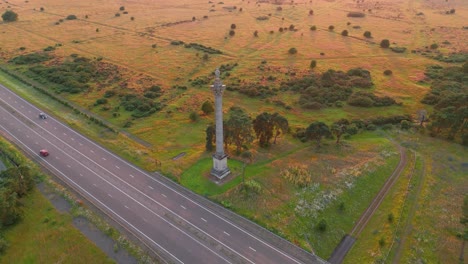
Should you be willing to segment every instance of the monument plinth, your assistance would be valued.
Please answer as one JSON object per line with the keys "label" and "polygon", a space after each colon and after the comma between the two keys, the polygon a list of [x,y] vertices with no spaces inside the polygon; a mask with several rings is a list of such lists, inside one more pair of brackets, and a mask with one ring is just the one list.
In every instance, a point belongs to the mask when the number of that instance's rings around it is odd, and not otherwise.
{"label": "monument plinth", "polygon": [[223,85],[220,79],[220,73],[219,69],[216,69],[215,74],[215,79],[214,83],[211,87],[211,89],[214,93],[215,97],[215,125],[216,131],[215,135],[216,141],[216,151],[213,157],[213,167],[210,174],[214,176],[218,179],[222,179],[230,174],[230,170],[227,165],[227,156],[224,152],[224,146],[223,123],[222,100],[222,96],[225,89],[225,85]]}

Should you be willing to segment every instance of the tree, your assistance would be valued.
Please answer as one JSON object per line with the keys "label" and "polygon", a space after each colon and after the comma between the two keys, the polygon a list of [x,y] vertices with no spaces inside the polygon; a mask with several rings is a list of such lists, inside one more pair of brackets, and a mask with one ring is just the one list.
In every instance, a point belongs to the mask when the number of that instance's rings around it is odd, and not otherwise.
{"label": "tree", "polygon": [[312,140],[316,142],[318,148],[320,145],[322,138],[326,136],[330,136],[331,134],[329,127],[324,123],[319,121],[314,121],[316,122],[311,123],[305,132],[305,136],[308,140]]}
{"label": "tree", "polygon": [[310,64],[310,68],[313,69],[317,66],[317,61],[316,60],[312,60]]}
{"label": "tree", "polygon": [[424,122],[427,121],[427,111],[424,109],[420,109],[419,111],[418,109],[417,115],[417,119],[419,122],[421,127],[422,127]]}
{"label": "tree", "polygon": [[371,38],[372,36],[371,37],[371,32],[369,31],[365,31],[363,35],[363,36],[367,38]]}
{"label": "tree", "polygon": [[229,33],[230,36],[234,36],[235,35],[235,31],[234,30],[230,30]]}
{"label": "tree", "polygon": [[267,147],[270,145],[270,141],[273,137],[273,123],[272,119],[273,119],[271,114],[264,112],[263,113],[259,115],[254,119],[253,124],[253,128],[256,134],[258,140],[261,147]]}
{"label": "tree", "polygon": [[293,47],[294,48],[290,48],[288,52],[290,53],[288,54],[296,54],[297,53],[297,49]]}
{"label": "tree", "polygon": [[348,36],[349,32],[347,30],[343,30],[341,34],[343,36]]}
{"label": "tree", "polygon": [[234,30],[235,28],[236,30],[236,24],[231,24],[230,28]]}
{"label": "tree", "polygon": [[272,118],[273,124],[274,144],[276,144],[276,141],[279,135],[287,133],[289,129],[289,125],[288,120],[284,117],[277,113],[274,113],[273,116],[273,120]]}
{"label": "tree", "polygon": [[317,30],[317,27],[314,25],[310,27],[310,30],[313,31]]}
{"label": "tree", "polygon": [[195,111],[192,111],[189,115],[190,120],[194,122],[197,122],[200,118],[199,114]]}
{"label": "tree", "polygon": [[120,11],[124,11],[125,9],[124,5],[123,7],[122,5],[119,9]]}
{"label": "tree", "polygon": [[380,44],[380,47],[385,48],[389,48],[390,44],[390,41],[387,39],[383,39]]}
{"label": "tree", "polygon": [[462,216],[460,219],[460,223],[464,225],[463,240],[468,241],[468,195],[465,195],[462,207]]}
{"label": "tree", "polygon": [[256,29],[254,32],[254,37],[258,37],[258,31]]}
{"label": "tree", "polygon": [[214,107],[212,102],[208,100],[206,101],[202,104],[202,105],[201,109],[205,115],[208,115],[214,112]]}
{"label": "tree", "polygon": [[232,107],[229,111],[229,118],[226,122],[224,127],[225,135],[225,144],[234,144],[236,148],[236,152],[240,153],[243,146],[250,144],[254,138],[252,134],[252,121],[250,117],[242,108],[238,107]]}
{"label": "tree", "polygon": [[291,31],[294,31],[295,27],[292,23],[289,27],[290,32]]}
{"label": "tree", "polygon": [[335,27],[332,25],[331,25],[328,27],[329,31],[333,31]]}
{"label": "tree", "polygon": [[18,20],[18,16],[17,13],[14,12],[10,10],[6,10],[2,16],[3,21],[6,22],[13,22]]}
{"label": "tree", "polygon": [[206,151],[212,151],[214,148],[214,143],[213,145],[215,138],[215,126],[216,125],[212,124],[208,126],[205,131],[206,133],[206,146],[205,144]]}
{"label": "tree", "polygon": [[318,231],[323,232],[325,232],[327,229],[327,224],[326,220],[322,219],[321,220],[317,225],[316,227]]}
{"label": "tree", "polygon": [[337,139],[336,144],[339,144],[341,136],[346,133],[347,129],[347,128],[350,123],[347,119],[340,119],[340,120],[332,124],[331,128],[331,132],[335,135]]}

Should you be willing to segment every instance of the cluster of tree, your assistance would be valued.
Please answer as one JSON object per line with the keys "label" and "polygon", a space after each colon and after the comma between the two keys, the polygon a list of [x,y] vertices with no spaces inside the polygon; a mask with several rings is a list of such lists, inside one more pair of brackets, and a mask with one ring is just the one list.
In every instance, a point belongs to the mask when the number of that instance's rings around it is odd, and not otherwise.
{"label": "cluster of tree", "polygon": [[262,98],[266,98],[277,94],[278,90],[279,89],[272,89],[267,85],[263,85],[259,83],[238,83],[234,82],[227,85],[226,89],[230,91],[236,91],[242,94],[244,94],[250,97]]}
{"label": "cluster of tree", "polygon": [[45,52],[34,52],[36,53],[32,53],[18,56],[10,60],[9,63],[12,63],[18,65],[22,65],[39,63],[47,61],[53,58],[49,53]]}
{"label": "cluster of tree", "polygon": [[200,51],[210,54],[222,54],[222,51],[209,47],[205,46],[201,44],[195,43],[190,43],[183,46],[186,48],[193,48]]}
{"label": "cluster of tree", "polygon": [[[156,96],[160,95],[160,91],[155,91],[150,88],[143,95],[135,94],[119,94],[120,101],[120,105],[127,111],[132,112],[131,116],[134,118],[139,118],[146,117],[164,108],[165,106],[163,103],[155,101],[155,100],[147,95]],[[158,87],[157,85],[152,87]]]}
{"label": "cluster of tree", "polygon": [[373,85],[370,72],[364,69],[358,68],[351,69],[347,72],[331,70],[331,69],[323,73],[324,74],[313,73],[304,77],[294,79],[281,83],[280,90],[284,91],[289,90],[300,93],[299,104],[302,107],[310,109],[319,109],[325,107],[333,106],[337,101],[346,101],[353,92],[351,88],[369,88]]}
{"label": "cluster of tree", "polygon": [[467,131],[468,125],[468,61],[461,66],[455,66],[443,68],[442,66],[431,66],[427,68],[426,75],[432,79],[431,91],[425,95],[421,102],[427,104],[434,106],[429,128],[432,136],[442,136],[452,140],[459,138],[463,145],[468,145],[468,135]]}
{"label": "cluster of tree", "polygon": [[387,96],[379,97],[371,93],[367,92],[360,91],[355,93],[354,93],[349,97],[348,101],[347,101],[349,105],[364,107],[371,107],[376,106],[374,107],[387,106],[397,104],[397,102],[392,98]]}
{"label": "cluster of tree", "polygon": [[[287,133],[289,129],[289,125],[286,118],[277,113],[270,114],[265,112],[259,115],[253,120],[252,119],[245,110],[239,107],[231,107],[228,114],[228,119],[223,122],[224,142],[226,150],[230,145],[235,147],[237,153],[241,153],[242,149],[247,149],[249,144],[251,144],[256,137],[261,148],[270,146],[272,139],[274,144],[279,136]],[[206,147],[207,151],[213,150],[215,141],[215,125],[213,124],[206,128]]]}
{"label": "cluster of tree", "polygon": [[[278,136],[283,135],[289,132],[289,124],[286,118],[277,113],[272,114],[265,112],[260,114],[253,120],[242,108],[236,107],[232,107],[229,111],[227,120],[223,122],[224,130],[224,138],[225,150],[230,146],[235,146],[237,153],[241,153],[242,149],[248,149],[248,147],[256,138],[260,147],[267,147],[271,145],[272,139],[274,145]],[[349,137],[358,133],[360,129],[371,130],[375,130],[377,126],[400,124],[406,123],[410,124],[411,117],[407,115],[400,116],[379,117],[371,119],[365,120],[358,119],[350,121],[346,119],[341,119],[333,123],[329,126],[321,121],[316,121],[312,123],[306,128],[299,128],[292,135],[303,142],[310,141],[315,142],[317,147],[320,147],[323,138],[336,138],[336,144],[340,144],[340,141],[343,136]],[[206,133],[206,150],[211,152],[214,148],[215,138],[215,124],[207,126]],[[210,101],[203,104],[211,105]],[[209,107],[210,113],[213,107]]]}
{"label": "cluster of tree", "polygon": [[41,64],[30,67],[29,71],[44,80],[51,83],[58,84],[56,88],[57,92],[79,93],[87,90],[90,86],[90,82],[99,78],[107,78],[103,74],[98,72],[96,62],[84,57],[77,57],[70,60],[65,60],[63,63],[55,65],[45,66]]}

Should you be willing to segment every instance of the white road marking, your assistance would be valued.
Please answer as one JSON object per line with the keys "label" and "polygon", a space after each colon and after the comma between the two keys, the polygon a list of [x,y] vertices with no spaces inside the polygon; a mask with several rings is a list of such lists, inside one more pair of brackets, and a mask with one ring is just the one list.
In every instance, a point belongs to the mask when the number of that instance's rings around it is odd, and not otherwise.
{"label": "white road marking", "polygon": [[82,177],[84,176],[80,173],[79,175]]}
{"label": "white road marking", "polygon": [[131,173],[129,176],[133,178],[134,178],[134,177]]}
{"label": "white road marking", "polygon": [[144,222],[149,222],[144,218],[142,218]]}
{"label": "white road marking", "polygon": [[71,140],[74,141],[75,140],[72,136]]}
{"label": "white road marking", "polygon": [[129,209],[129,207],[125,205],[124,207],[127,209]]}
{"label": "white road marking", "polygon": [[257,251],[253,248],[249,246],[249,250],[250,249],[255,252]]}
{"label": "white road marking", "polygon": [[147,186],[151,189],[153,190],[155,189],[151,186]]}
{"label": "white road marking", "polygon": [[29,138],[29,135],[26,135],[27,138]]}
{"label": "white road marking", "polygon": [[120,169],[120,167],[116,165],[115,167],[118,169]]}
{"label": "white road marking", "polygon": [[57,156],[55,156],[55,159],[59,160],[60,158]]}
{"label": "white road marking", "polygon": [[181,205],[180,206],[180,207],[186,210],[187,208]]}
{"label": "white road marking", "polygon": [[92,151],[91,149],[90,152],[94,153],[93,149]]}
{"label": "white road marking", "polygon": [[[80,137],[96,147],[104,151],[108,154],[116,158],[120,161],[125,163],[129,166],[138,171],[148,178],[152,180],[157,182],[168,189],[172,191],[196,205],[203,209],[209,213],[223,221],[256,240],[275,251],[280,254],[297,263],[299,263],[298,261],[284,253],[278,250],[267,243],[249,233],[245,230],[235,225],[231,222],[224,219],[207,208],[205,207],[169,186],[158,180],[153,178],[148,174],[131,164],[121,159],[117,156],[78,133],[72,130],[69,131],[76,134]],[[68,129],[68,127],[58,122],[58,124]],[[26,101],[22,99],[22,100],[33,107],[36,107]],[[88,159],[96,164],[101,167],[100,165],[88,158]],[[66,144],[67,143],[57,138],[59,140]],[[185,218],[181,218],[189,223]],[[34,121],[28,118],[31,121],[35,123]],[[16,117],[15,119],[19,121]],[[170,211],[167,207],[166,209]],[[250,262],[252,261],[246,259]]]}
{"label": "white road marking", "polygon": [[71,166],[69,165],[66,166],[69,168],[71,168]]}
{"label": "white road marking", "polygon": [[166,198],[168,197],[164,194],[160,194],[164,197]]}
{"label": "white road marking", "polygon": [[94,183],[93,186],[97,187],[96,183],[95,185]]}
{"label": "white road marking", "polygon": [[229,236],[230,236],[230,234],[224,231],[223,232],[223,233]]}
{"label": "white road marking", "polygon": [[[82,166],[83,166],[91,172],[125,195],[133,200],[170,225],[176,229],[183,233],[208,250],[225,261],[229,263],[229,261],[208,247],[204,245],[182,230],[176,226],[171,223],[167,221],[161,216],[157,214],[130,196],[125,192],[96,173],[69,154],[65,152],[63,153],[69,157]],[[92,197],[103,206],[130,225],[135,229],[141,234],[150,240],[161,248],[165,250],[165,249],[155,242],[155,241],[148,237],[134,226],[103,203],[84,189],[47,161],[43,161],[53,168],[65,178]],[[134,189],[152,200],[170,212],[174,214],[194,227],[198,229],[207,235],[211,237],[209,234],[198,228],[187,220],[176,214],[168,208],[159,203],[155,200],[146,195],[133,186],[123,181],[114,174],[98,164],[92,160],[88,158],[92,162],[99,166],[110,173],[115,177]],[[0,127],[7,131],[8,133],[32,152],[35,152],[25,144],[2,126],[0,124]],[[119,158],[106,150],[93,143],[86,138],[75,132],[77,134],[89,142],[113,156]],[[31,131],[41,137],[50,144],[55,146],[53,143],[46,139],[37,132],[33,130]],[[71,147],[65,142],[49,132],[49,134],[68,146]],[[166,250],[166,252],[174,258],[178,260],[176,257]],[[24,125],[19,119],[13,116],[13,118]],[[236,252],[238,254],[243,257],[248,261],[252,263],[253,262]],[[221,242],[217,241],[228,248],[233,250]],[[67,127],[60,123],[58,123],[68,129]],[[87,156],[80,153],[82,155],[86,158]],[[132,168],[137,168],[131,165],[130,165]],[[129,165],[128,163],[122,160],[122,161]],[[27,101],[23,100],[24,102],[28,103]],[[74,132],[73,129],[69,131]],[[32,120],[28,118],[32,123]],[[142,171],[137,169],[139,171],[143,173]],[[144,175],[148,177],[150,175]],[[92,185],[96,186],[95,184]]]}
{"label": "white road marking", "polygon": [[102,160],[106,161],[106,158],[102,157]]}
{"label": "white road marking", "polygon": [[83,146],[83,144],[81,143],[78,144],[81,146]]}
{"label": "white road marking", "polygon": [[112,195],[108,194],[107,195],[112,198]]}
{"label": "white road marking", "polygon": [[203,218],[200,219],[203,220],[205,222],[207,222],[207,220]]}

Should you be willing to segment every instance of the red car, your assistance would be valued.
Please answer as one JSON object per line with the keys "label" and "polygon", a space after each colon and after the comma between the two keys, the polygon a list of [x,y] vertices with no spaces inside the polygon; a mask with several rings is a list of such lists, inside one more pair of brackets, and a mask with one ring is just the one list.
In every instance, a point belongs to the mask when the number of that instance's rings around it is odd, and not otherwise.
{"label": "red car", "polygon": [[41,149],[43,150],[39,150],[41,151],[39,152],[41,156],[46,157],[50,154],[49,153],[46,149]]}

